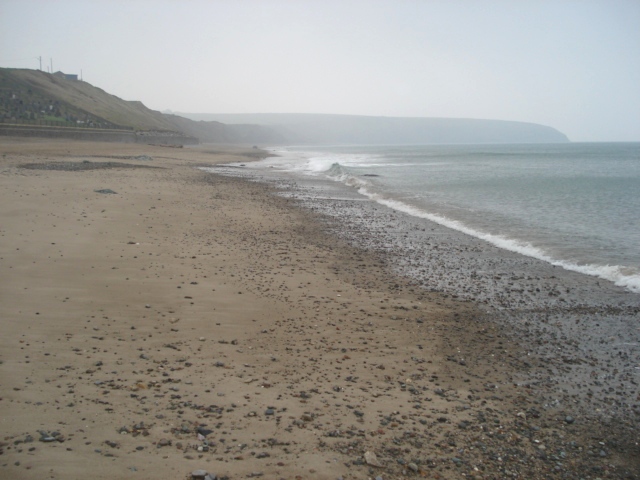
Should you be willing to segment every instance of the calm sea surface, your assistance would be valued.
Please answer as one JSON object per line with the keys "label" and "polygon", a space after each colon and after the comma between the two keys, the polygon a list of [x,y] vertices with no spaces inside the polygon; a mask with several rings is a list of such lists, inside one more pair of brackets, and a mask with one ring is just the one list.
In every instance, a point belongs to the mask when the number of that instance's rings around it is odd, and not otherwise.
{"label": "calm sea surface", "polygon": [[297,175],[322,176],[353,187],[361,194],[389,207],[430,220],[485,240],[503,248],[540,259],[564,268],[607,279],[640,293],[640,143],[585,143],[581,144],[509,145],[332,147],[276,148],[278,156],[260,162],[260,166],[287,171]]}

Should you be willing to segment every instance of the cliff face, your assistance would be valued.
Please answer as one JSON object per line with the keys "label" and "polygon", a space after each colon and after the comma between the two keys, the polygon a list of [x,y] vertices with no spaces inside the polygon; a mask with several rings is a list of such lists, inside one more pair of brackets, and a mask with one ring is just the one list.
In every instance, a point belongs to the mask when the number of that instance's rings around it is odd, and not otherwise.
{"label": "cliff face", "polygon": [[560,143],[569,141],[566,135],[551,127],[530,123],[495,120],[432,118],[377,117],[363,116],[316,114],[195,114],[181,113],[182,116],[196,120],[216,120],[227,124],[250,123],[268,126],[278,133],[290,144],[335,144],[433,144],[462,143],[467,144],[490,143]]}

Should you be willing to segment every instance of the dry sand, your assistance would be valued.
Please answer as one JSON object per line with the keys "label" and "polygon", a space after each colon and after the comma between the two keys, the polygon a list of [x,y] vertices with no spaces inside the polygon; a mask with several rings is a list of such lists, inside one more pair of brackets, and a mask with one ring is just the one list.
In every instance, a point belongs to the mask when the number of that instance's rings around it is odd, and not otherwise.
{"label": "dry sand", "polygon": [[221,478],[458,478],[638,478],[638,446],[625,428],[598,427],[569,410],[546,407],[527,387],[515,384],[519,345],[470,303],[458,302],[413,287],[390,273],[385,257],[352,248],[325,231],[326,218],[294,207],[293,201],[274,196],[268,186],[202,172],[194,166],[252,159],[257,150],[203,147],[182,149],[132,145],[0,139],[0,325],[0,479],[190,479],[192,471],[202,469]]}

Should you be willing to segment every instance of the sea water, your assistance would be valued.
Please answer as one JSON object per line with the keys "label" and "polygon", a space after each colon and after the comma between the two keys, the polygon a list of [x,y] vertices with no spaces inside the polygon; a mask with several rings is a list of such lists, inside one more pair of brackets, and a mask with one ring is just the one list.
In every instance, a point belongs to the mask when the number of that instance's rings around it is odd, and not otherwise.
{"label": "sea water", "polygon": [[609,280],[634,292],[640,292],[640,143],[570,143],[565,144],[392,146],[286,147],[274,149],[276,156],[255,164],[251,168],[269,168],[288,172],[293,175],[323,177],[350,186],[362,195],[391,208],[429,220],[484,240],[504,249],[530,256],[564,268]]}

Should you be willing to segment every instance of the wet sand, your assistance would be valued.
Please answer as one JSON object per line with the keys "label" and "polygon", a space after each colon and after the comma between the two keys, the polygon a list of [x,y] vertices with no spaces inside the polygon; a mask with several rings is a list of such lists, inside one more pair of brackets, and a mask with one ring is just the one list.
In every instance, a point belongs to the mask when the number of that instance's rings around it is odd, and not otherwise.
{"label": "wet sand", "polygon": [[[191,472],[202,469],[221,478],[496,478],[638,478],[637,397],[613,408],[598,394],[586,404],[581,393],[569,401],[549,402],[558,369],[575,369],[572,363],[545,358],[517,322],[507,321],[510,312],[522,313],[512,304],[495,304],[509,279],[497,274],[490,300],[460,293],[475,288],[467,275],[450,291],[438,284],[460,256],[434,254],[423,282],[407,271],[412,256],[363,227],[332,212],[337,202],[327,200],[327,208],[299,208],[305,202],[270,185],[198,170],[194,166],[251,161],[258,151],[204,147],[181,149],[130,145],[4,140],[0,141],[1,281],[0,415],[2,423],[0,478],[192,478]],[[432,244],[443,249],[458,245],[434,230]],[[554,323],[555,305],[541,305],[538,313]],[[379,207],[362,201],[362,218]],[[624,303],[615,312],[626,314],[634,304]],[[564,279],[539,278],[562,287]],[[602,303],[581,308],[613,307]]]}

